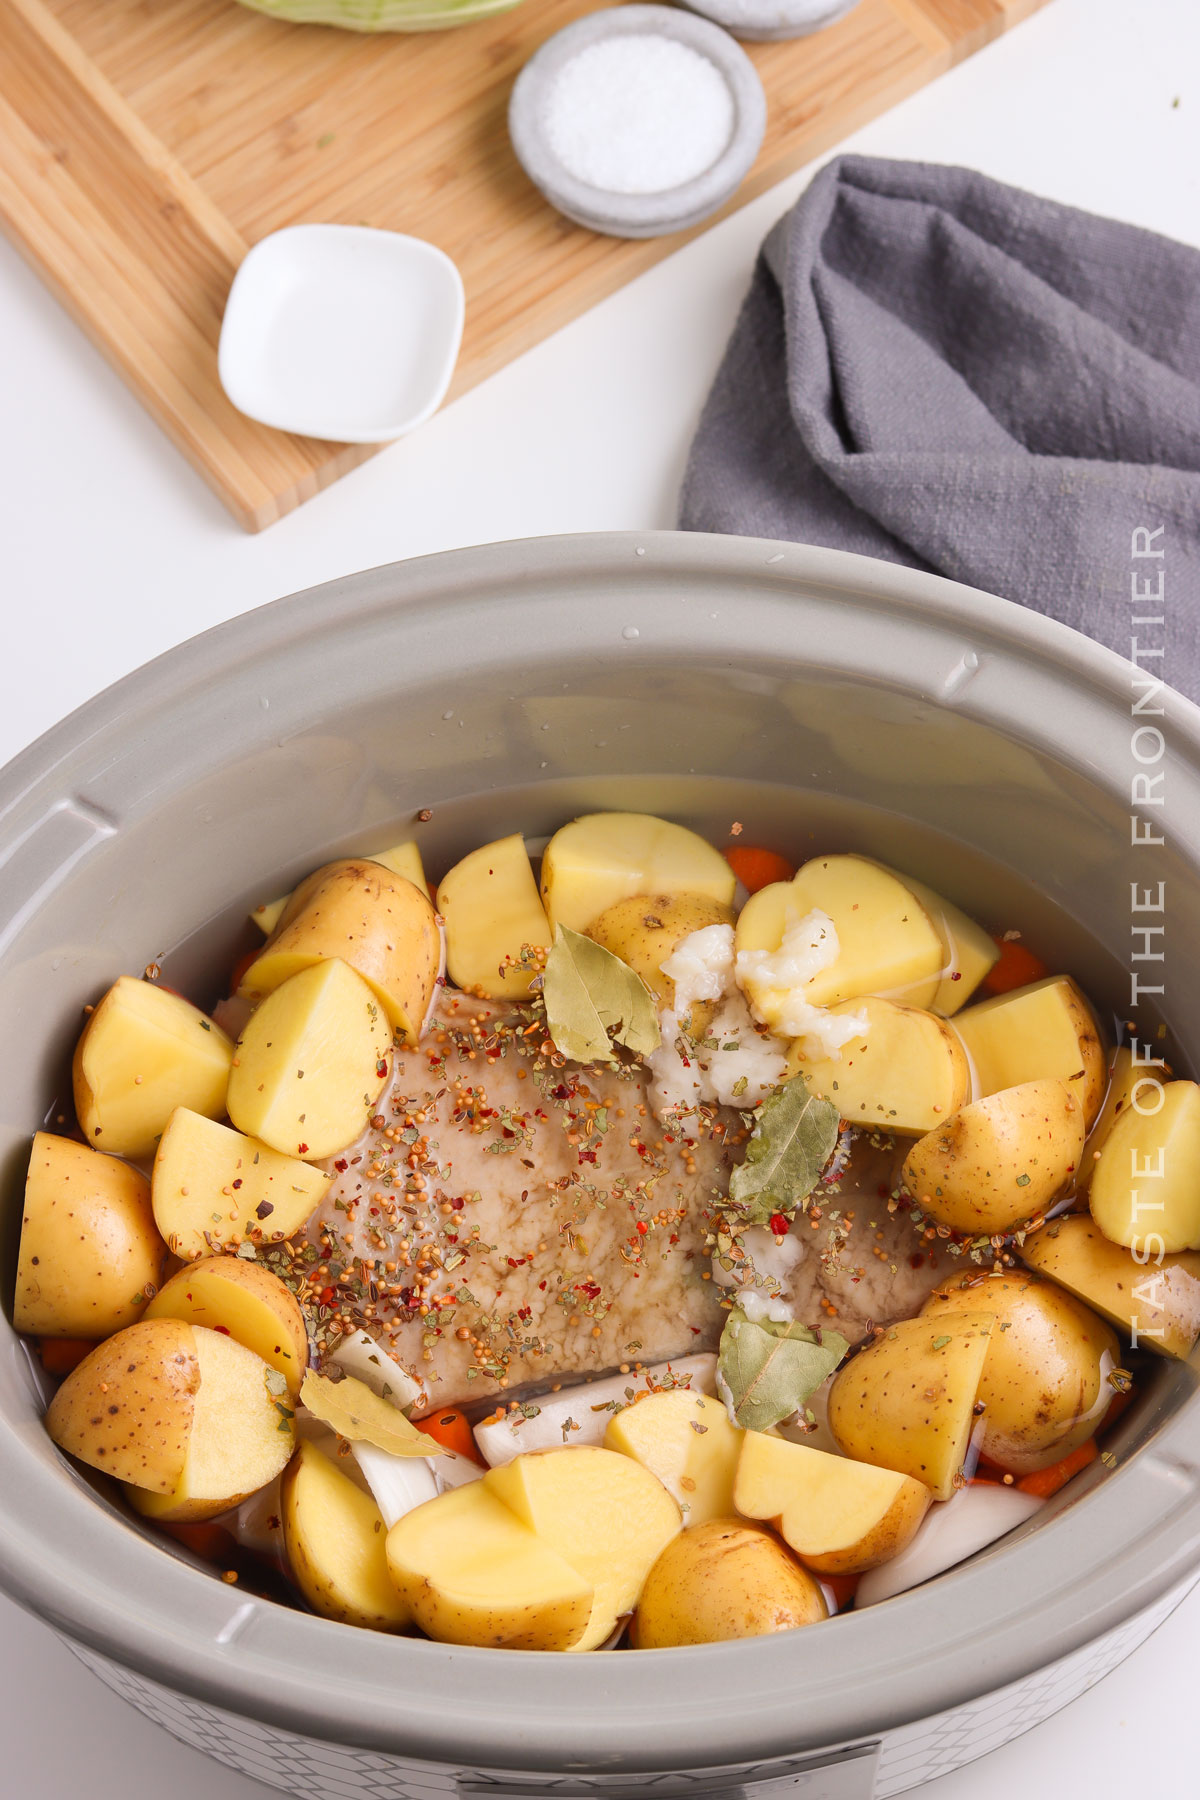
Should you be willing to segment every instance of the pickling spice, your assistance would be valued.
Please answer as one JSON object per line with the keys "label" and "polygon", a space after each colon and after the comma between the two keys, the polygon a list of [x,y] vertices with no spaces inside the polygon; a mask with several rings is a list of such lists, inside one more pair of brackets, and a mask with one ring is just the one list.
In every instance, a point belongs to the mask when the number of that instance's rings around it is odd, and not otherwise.
{"label": "pickling spice", "polygon": [[598,189],[621,194],[650,194],[672,189],[700,176],[716,162],[730,143],[735,123],[734,100],[724,76],[708,58],[685,44],[654,34],[631,34],[604,38],[582,48],[557,71],[547,95],[545,129],[549,144],[569,175]]}

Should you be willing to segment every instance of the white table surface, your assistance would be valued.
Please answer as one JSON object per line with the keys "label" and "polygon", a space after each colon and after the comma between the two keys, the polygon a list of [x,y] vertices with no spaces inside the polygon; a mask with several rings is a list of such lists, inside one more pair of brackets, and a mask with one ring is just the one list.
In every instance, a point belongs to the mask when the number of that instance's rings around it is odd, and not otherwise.
{"label": "white table surface", "polygon": [[[0,570],[7,676],[0,718],[0,761],[113,679],[189,635],[268,600],[355,569],[467,543],[571,530],[670,527],[685,450],[764,233],[805,184],[801,174],[736,214],[263,535],[244,537],[14,252],[0,242],[0,390],[7,429],[0,443]],[[1012,183],[1200,244],[1200,4],[1195,0],[1054,0],[1046,11],[859,134],[845,147],[867,153],[969,164]],[[1124,1667],[1055,1718],[980,1763],[927,1786],[928,1800],[1008,1800],[1090,1790],[1102,1799],[1141,1791],[1156,1800],[1193,1800],[1200,1791],[1196,1723],[1200,1670],[1200,1589]],[[32,1800],[122,1800],[159,1791],[176,1800],[265,1800],[270,1791],[178,1745],[103,1689],[41,1625],[0,1600],[0,1648],[6,1743],[0,1793]]]}

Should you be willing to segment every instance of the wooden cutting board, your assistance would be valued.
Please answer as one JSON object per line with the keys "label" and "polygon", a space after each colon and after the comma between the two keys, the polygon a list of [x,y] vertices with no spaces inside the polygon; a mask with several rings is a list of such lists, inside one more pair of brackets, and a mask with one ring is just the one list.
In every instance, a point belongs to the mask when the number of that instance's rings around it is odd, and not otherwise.
{"label": "wooden cutting board", "polygon": [[[0,223],[242,525],[253,531],[270,524],[373,452],[276,433],[239,415],[219,388],[216,353],[222,310],[234,272],[249,246],[272,229],[303,221],[361,223],[405,231],[438,243],[460,266],[467,293],[466,333],[452,393],[463,392],[680,245],[682,235],[638,242],[605,238],[566,222],[528,184],[509,147],[504,114],[518,69],[550,34],[595,6],[593,0],[530,0],[496,19],[441,33],[375,36],[280,24],[228,0],[0,0]],[[1037,9],[1044,0],[865,0],[840,24],[807,38],[747,47],[765,83],[770,112],[763,151],[734,204],[746,202]]]}

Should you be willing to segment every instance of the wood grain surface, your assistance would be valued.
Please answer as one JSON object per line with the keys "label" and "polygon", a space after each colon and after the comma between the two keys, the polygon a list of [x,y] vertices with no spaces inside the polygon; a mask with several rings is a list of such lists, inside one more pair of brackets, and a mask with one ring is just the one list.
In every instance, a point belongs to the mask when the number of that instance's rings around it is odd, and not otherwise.
{"label": "wood grain surface", "polygon": [[[467,293],[467,326],[452,395],[476,383],[679,246],[685,234],[639,242],[605,238],[563,220],[528,183],[510,150],[504,117],[518,69],[551,33],[594,7],[589,0],[529,0],[501,17],[441,33],[368,35],[278,23],[228,0],[0,0],[0,224],[245,528],[268,525],[373,452],[277,433],[238,414],[219,388],[216,352],[225,297],[247,247],[277,227],[307,221],[358,223],[408,232],[439,244],[460,266]],[[1043,0],[865,0],[840,24],[802,40],[747,46],[768,92],[768,131],[756,165],[732,205],[746,202],[1034,11]]]}

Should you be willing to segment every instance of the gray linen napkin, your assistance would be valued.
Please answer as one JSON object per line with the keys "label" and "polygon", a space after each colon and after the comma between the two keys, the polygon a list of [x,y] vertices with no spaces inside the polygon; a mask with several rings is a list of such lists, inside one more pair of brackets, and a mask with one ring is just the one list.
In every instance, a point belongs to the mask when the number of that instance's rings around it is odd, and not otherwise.
{"label": "gray linen napkin", "polygon": [[844,156],[827,165],[767,240],[691,450],[680,507],[682,527],[807,541],[925,568],[999,594],[1070,624],[1129,657],[1135,616],[1165,618],[1164,627],[1140,627],[1141,643],[1166,646],[1147,671],[1200,698],[1200,252],[1146,231],[1049,202],[964,169]]}

